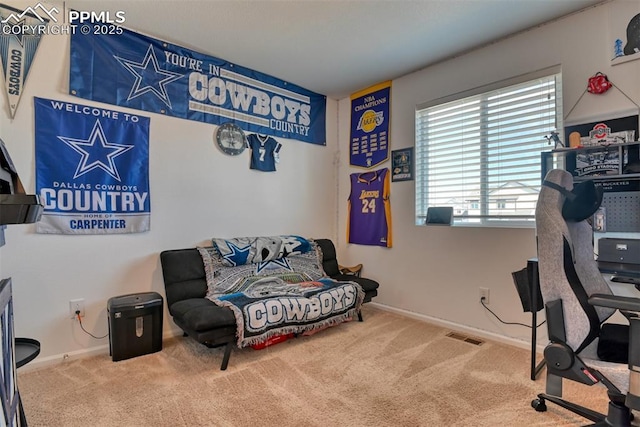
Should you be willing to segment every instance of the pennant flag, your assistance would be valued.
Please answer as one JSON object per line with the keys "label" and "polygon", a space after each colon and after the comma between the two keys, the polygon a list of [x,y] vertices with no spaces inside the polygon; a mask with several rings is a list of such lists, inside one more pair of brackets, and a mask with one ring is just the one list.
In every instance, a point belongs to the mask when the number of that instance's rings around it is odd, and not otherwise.
{"label": "pennant flag", "polygon": [[50,12],[38,3],[43,12],[39,14],[31,7],[24,11],[0,4],[0,54],[5,85],[11,118],[14,118],[23,90],[25,82],[42,35],[42,26],[46,26],[50,20],[40,15],[50,16]]}

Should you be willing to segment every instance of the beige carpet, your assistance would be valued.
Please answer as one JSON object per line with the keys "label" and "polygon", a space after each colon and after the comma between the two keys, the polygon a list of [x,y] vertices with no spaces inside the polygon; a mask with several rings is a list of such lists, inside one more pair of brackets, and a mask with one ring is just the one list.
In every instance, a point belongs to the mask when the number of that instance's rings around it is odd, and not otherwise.
{"label": "beige carpet", "polygon": [[[363,323],[355,321],[322,331],[313,336],[297,338],[259,351],[251,349],[233,350],[228,371],[219,371],[222,349],[209,349],[187,338],[165,340],[162,352],[117,362],[106,355],[69,361],[52,367],[19,373],[19,382],[29,426],[253,426],[581,426],[588,422],[550,404],[547,413],[536,413],[529,403],[544,388],[544,374],[535,382],[529,379],[529,356],[526,350],[488,341],[479,346],[445,336],[449,330],[366,306]],[[565,381],[565,396],[603,412],[606,408],[606,393],[604,387],[590,387]]]}

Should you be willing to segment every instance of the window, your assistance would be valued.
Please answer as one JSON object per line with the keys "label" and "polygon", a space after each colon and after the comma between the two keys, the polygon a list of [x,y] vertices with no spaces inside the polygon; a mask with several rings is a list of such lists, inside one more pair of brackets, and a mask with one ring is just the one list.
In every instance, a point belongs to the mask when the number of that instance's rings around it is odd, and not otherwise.
{"label": "window", "polygon": [[554,148],[547,139],[552,132],[562,128],[561,95],[561,76],[558,66],[421,105],[416,109],[416,224],[424,224],[428,206],[454,206],[454,225],[495,226],[534,226],[534,213],[541,182],[541,152]]}

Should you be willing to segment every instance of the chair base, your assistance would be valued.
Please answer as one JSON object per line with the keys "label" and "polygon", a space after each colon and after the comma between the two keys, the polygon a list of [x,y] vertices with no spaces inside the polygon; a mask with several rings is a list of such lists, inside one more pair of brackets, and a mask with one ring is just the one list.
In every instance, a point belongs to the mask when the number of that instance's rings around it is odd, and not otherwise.
{"label": "chair base", "polygon": [[595,423],[584,427],[631,427],[630,423],[633,417],[630,410],[626,406],[610,401],[607,415],[602,414],[585,407],[573,403],[552,395],[541,393],[537,398],[531,402],[532,407],[539,412],[545,412],[547,409],[545,401],[547,400]]}

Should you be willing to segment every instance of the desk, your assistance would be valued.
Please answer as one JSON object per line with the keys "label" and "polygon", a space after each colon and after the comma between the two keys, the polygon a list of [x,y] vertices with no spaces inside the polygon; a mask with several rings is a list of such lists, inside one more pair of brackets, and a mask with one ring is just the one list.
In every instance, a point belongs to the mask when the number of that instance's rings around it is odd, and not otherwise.
{"label": "desk", "polygon": [[[627,297],[640,298],[640,268],[638,265],[630,264],[614,263],[598,261],[598,267],[603,276],[606,280],[613,294]],[[631,279],[630,281],[624,282],[625,277]],[[623,280],[616,280],[616,277],[621,279]]]}
{"label": "desk", "polygon": [[601,261],[597,261],[598,269],[603,273],[622,276],[638,279],[640,279],[640,266],[637,264],[619,263],[605,262]]}

